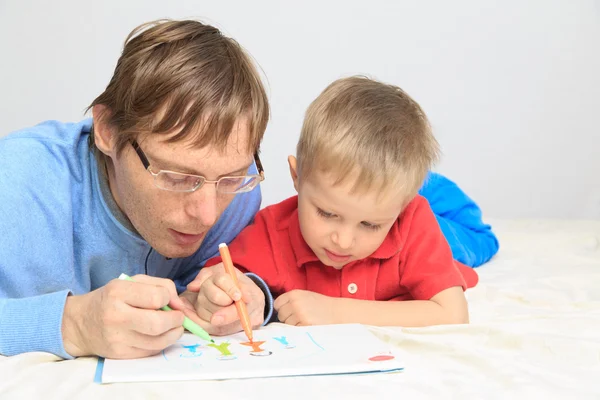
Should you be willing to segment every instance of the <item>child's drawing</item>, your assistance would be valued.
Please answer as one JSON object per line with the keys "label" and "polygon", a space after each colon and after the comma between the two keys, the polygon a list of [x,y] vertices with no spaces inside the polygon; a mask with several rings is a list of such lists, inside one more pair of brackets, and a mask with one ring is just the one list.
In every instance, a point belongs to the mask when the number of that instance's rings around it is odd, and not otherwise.
{"label": "child's drawing", "polygon": [[264,341],[254,341],[252,342],[241,342],[240,344],[245,346],[249,346],[252,347],[252,351],[250,353],[251,355],[256,356],[268,356],[272,354],[272,352],[270,351],[265,350],[260,347],[262,345],[266,342]]}
{"label": "child's drawing", "polygon": [[381,341],[366,328],[360,325],[333,325],[329,326],[269,328],[257,329],[253,332],[255,341],[249,343],[244,332],[214,338],[216,343],[205,341],[189,333],[184,334],[176,343],[164,350],[161,354],[141,359],[125,360],[116,360],[106,359],[104,365],[103,382],[124,382],[141,381],[207,379],[230,379],[256,377],[289,376],[321,374],[326,373],[337,374],[400,369],[399,361],[388,344]]}
{"label": "child's drawing", "polygon": [[223,342],[219,344],[213,343],[208,344],[209,347],[212,347],[218,350],[221,354],[221,356],[217,359],[222,360],[233,360],[237,358],[229,349],[229,347],[231,343],[227,342]]}
{"label": "child's drawing", "polygon": [[297,347],[294,345],[289,343],[285,335],[280,337],[273,337],[273,339],[274,339],[283,345],[285,349],[291,349]]}
{"label": "child's drawing", "polygon": [[191,345],[182,345],[182,347],[188,351],[181,354],[180,353],[180,357],[187,358],[200,357],[203,353],[204,352],[198,350],[201,346],[201,344],[195,344]]}

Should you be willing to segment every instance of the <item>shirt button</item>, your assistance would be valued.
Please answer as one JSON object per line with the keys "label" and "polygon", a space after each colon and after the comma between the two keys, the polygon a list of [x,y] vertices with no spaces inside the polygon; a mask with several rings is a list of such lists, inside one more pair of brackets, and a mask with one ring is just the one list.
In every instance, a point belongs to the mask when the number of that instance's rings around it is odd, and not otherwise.
{"label": "shirt button", "polygon": [[347,288],[348,292],[351,294],[355,294],[357,292],[358,288],[358,286],[354,283],[350,283]]}

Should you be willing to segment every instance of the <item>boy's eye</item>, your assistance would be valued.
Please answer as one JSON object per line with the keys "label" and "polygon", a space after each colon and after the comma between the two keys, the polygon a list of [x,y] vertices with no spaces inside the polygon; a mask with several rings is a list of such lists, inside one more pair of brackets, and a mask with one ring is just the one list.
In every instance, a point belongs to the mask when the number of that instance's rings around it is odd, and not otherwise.
{"label": "boy's eye", "polygon": [[374,231],[380,229],[381,225],[376,224],[372,224],[368,222],[364,221],[360,223],[366,228]]}
{"label": "boy's eye", "polygon": [[317,208],[317,213],[321,216],[325,218],[330,218],[334,217],[334,214],[327,212],[324,211],[319,208]]}

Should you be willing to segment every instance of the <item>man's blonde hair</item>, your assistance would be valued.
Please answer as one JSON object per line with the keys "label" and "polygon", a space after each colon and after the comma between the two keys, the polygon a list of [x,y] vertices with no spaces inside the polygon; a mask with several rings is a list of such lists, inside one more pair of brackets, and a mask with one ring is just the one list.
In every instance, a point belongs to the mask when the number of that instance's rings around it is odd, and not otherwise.
{"label": "man's blonde hair", "polygon": [[[140,135],[178,133],[169,138],[170,142],[190,138],[197,147],[213,145],[223,149],[239,116],[247,116],[250,134],[247,151],[253,152],[257,151],[264,134],[269,117],[269,105],[261,79],[250,57],[236,41],[223,35],[217,28],[194,20],[157,20],[140,25],[129,34],[111,80],[103,93],[94,100],[88,109],[100,103],[109,109],[105,120],[115,131],[115,144],[118,154],[132,140]],[[93,129],[90,138],[90,146],[94,149]],[[97,150],[101,162],[106,162],[104,155]]]}
{"label": "man's blonde hair", "polygon": [[439,146],[433,135],[426,115],[416,101],[398,87],[364,77],[356,76],[337,80],[328,86],[308,107],[297,148],[298,173],[301,180],[308,179],[317,171],[333,175],[336,184],[350,180],[354,181],[353,191],[363,193],[373,188],[382,192],[391,189],[408,198],[414,197],[422,185],[429,169],[438,160]]}

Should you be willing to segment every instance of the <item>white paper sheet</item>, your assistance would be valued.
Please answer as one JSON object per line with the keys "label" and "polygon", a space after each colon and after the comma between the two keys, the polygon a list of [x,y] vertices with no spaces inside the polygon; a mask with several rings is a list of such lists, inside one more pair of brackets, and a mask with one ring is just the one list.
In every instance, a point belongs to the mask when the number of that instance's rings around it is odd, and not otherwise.
{"label": "white paper sheet", "polygon": [[[366,328],[360,325],[348,324],[344,325],[317,326],[297,328],[254,330],[254,343],[259,346],[252,349],[243,333],[221,337],[215,337],[215,345],[187,333],[174,345],[155,356],[142,359],[128,360],[103,360],[101,383],[122,382],[142,382],[196,380],[214,380],[287,376],[384,372],[397,371],[403,368],[397,353],[392,352],[392,347],[377,338]],[[214,346],[220,346],[220,350]]]}

